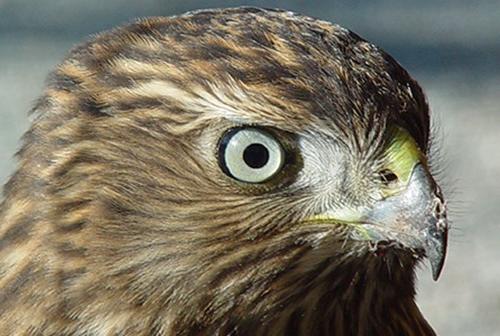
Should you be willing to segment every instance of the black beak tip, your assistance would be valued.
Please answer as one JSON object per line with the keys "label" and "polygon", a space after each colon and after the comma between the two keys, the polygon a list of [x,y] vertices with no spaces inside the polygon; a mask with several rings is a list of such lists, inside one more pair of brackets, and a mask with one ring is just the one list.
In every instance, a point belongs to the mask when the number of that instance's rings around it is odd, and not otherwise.
{"label": "black beak tip", "polygon": [[444,255],[442,258],[434,259],[430,259],[431,268],[432,272],[432,277],[434,281],[437,281],[439,278],[442,272],[444,264],[444,259],[445,261]]}
{"label": "black beak tip", "polygon": [[447,230],[445,230],[440,233],[438,238],[435,236],[431,238],[429,244],[427,245],[426,252],[428,258],[430,262],[432,273],[433,280],[436,281],[438,280],[441,274],[443,269],[447,251]]}

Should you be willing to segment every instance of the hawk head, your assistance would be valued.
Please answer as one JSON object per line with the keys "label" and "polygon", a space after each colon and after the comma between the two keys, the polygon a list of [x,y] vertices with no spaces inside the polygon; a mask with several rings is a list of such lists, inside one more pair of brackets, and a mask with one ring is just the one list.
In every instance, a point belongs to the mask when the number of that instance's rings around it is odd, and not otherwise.
{"label": "hawk head", "polygon": [[[109,332],[160,335],[332,334],[339,335],[433,335],[414,302],[414,266],[426,255],[430,260],[435,279],[439,276],[445,255],[447,226],[445,201],[429,170],[429,112],[422,90],[401,66],[381,49],[337,25],[283,11],[243,8],[203,11],[167,18],[150,18],[98,35],[72,51],[52,75],[35,109],[36,118],[19,155],[20,167],[7,186],[0,219],[4,230],[16,230],[15,247],[0,252],[3,260],[16,260],[0,270],[22,285],[6,284],[0,291],[11,293],[1,308],[14,310],[0,325],[26,330],[101,333]],[[19,306],[38,318],[16,323]]]}

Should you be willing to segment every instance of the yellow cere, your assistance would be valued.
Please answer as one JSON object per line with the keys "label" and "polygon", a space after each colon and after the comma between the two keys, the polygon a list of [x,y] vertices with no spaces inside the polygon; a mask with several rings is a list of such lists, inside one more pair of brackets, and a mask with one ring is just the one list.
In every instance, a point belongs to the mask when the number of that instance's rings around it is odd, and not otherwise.
{"label": "yellow cere", "polygon": [[390,132],[390,141],[384,153],[384,168],[390,170],[397,176],[400,183],[398,184],[400,188],[392,188],[384,190],[384,196],[390,196],[406,187],[416,164],[420,162],[424,162],[424,156],[413,138],[407,131],[399,127],[393,127]]}

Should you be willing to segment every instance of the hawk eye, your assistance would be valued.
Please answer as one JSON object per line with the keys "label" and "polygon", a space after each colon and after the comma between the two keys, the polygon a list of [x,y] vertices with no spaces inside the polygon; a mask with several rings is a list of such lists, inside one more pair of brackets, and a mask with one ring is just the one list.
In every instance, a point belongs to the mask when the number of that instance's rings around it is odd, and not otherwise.
{"label": "hawk eye", "polygon": [[250,183],[261,183],[266,181],[279,172],[283,166],[285,159],[285,154],[281,145],[275,137],[269,133],[261,129],[253,127],[231,129],[224,134],[219,143],[219,163],[224,173],[233,178],[240,181]]}

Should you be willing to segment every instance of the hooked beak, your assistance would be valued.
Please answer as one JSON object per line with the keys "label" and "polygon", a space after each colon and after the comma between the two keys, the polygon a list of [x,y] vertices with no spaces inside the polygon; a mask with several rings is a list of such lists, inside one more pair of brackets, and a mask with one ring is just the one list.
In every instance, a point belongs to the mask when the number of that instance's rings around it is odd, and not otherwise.
{"label": "hooked beak", "polygon": [[414,166],[411,176],[405,189],[395,195],[386,198],[378,202],[362,216],[360,222],[367,223],[364,226],[372,241],[394,241],[405,247],[419,251],[423,251],[430,262],[434,281],[438,279],[441,273],[446,255],[448,226],[445,203],[439,188],[421,163]]}

